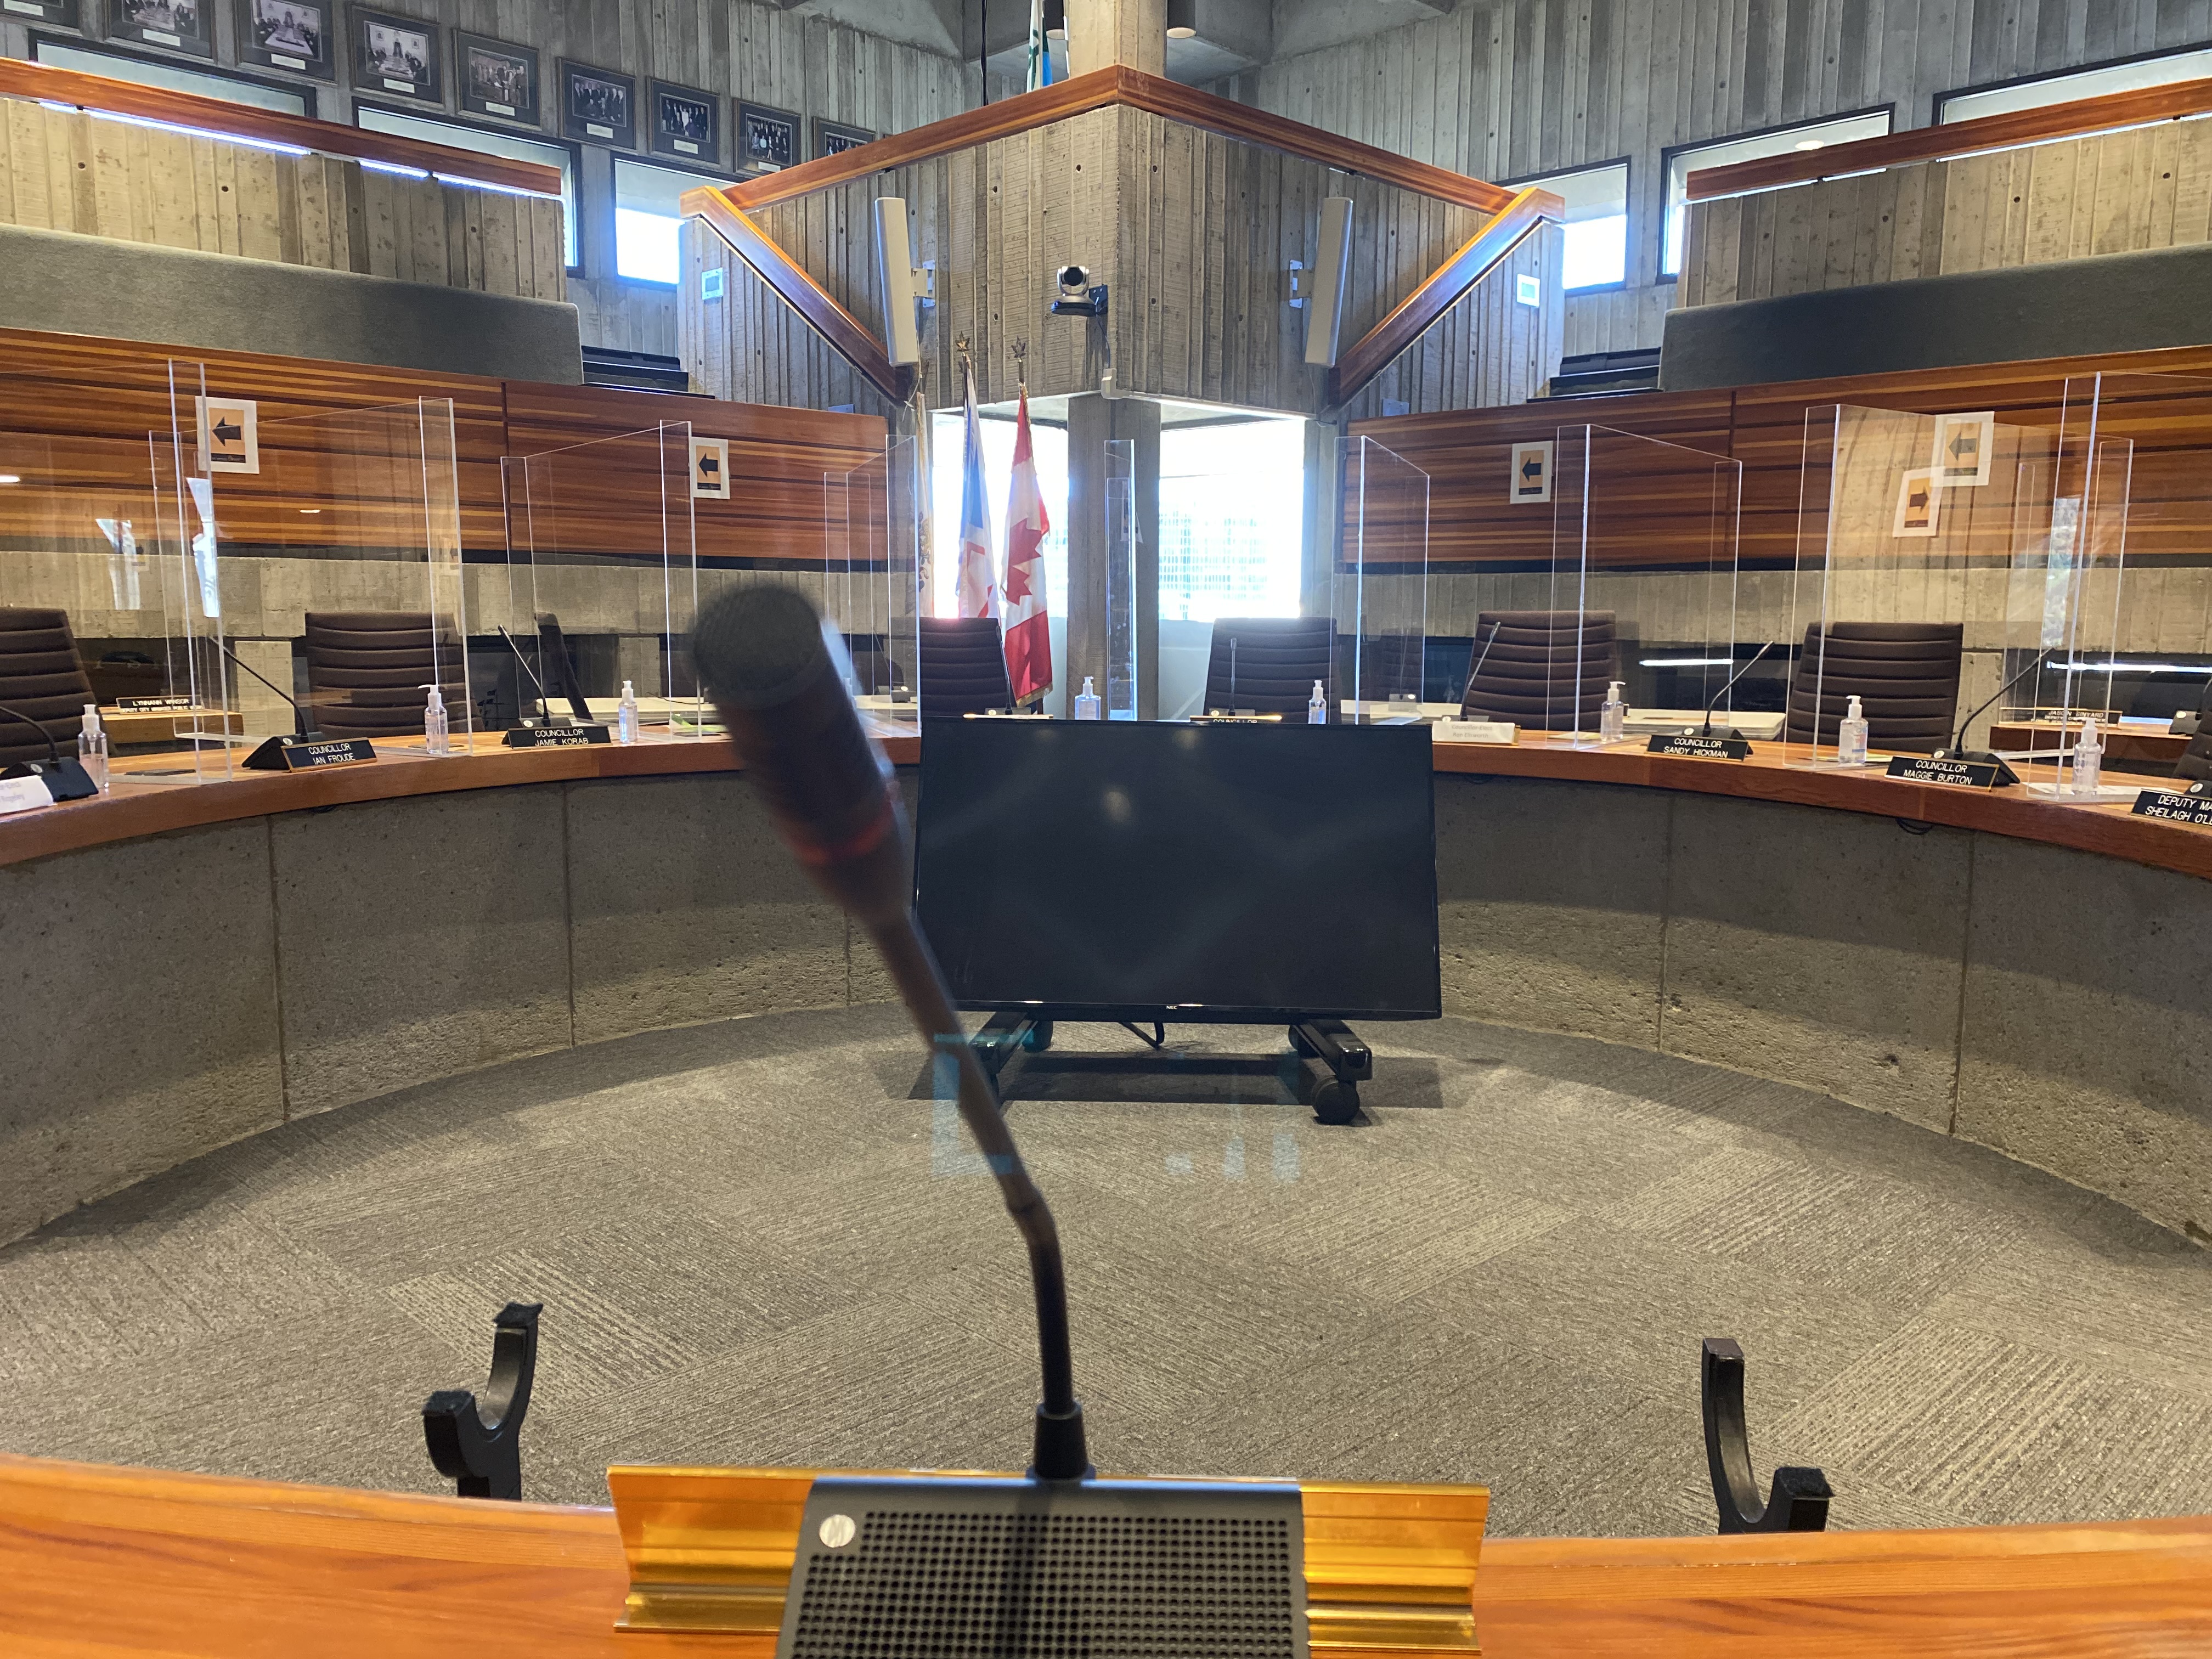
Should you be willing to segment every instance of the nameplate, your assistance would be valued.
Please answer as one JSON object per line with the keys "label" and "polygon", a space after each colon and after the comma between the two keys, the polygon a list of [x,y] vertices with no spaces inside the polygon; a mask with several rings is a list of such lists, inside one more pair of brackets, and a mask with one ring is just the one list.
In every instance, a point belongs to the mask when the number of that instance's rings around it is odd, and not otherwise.
{"label": "nameplate", "polygon": [[1516,740],[1517,726],[1513,722],[1448,720],[1436,721],[1431,729],[1433,741],[1511,745]]}
{"label": "nameplate", "polygon": [[1996,764],[1921,757],[1896,756],[1890,760],[1885,775],[1890,779],[1945,786],[1989,788],[1998,785],[2002,769]]}
{"label": "nameplate", "polygon": [[141,38],[146,41],[179,49],[184,44],[180,36],[174,33],[151,28],[145,28],[141,31]]}
{"label": "nameplate", "polygon": [[42,777],[32,776],[0,779],[0,816],[53,805],[53,798]]}
{"label": "nameplate", "polygon": [[585,122],[586,131],[593,137],[611,139],[615,137],[615,130],[611,126],[597,123]]}
{"label": "nameplate", "polygon": [[676,138],[672,142],[675,149],[685,154],[696,155],[700,153],[700,146],[695,143]]}
{"label": "nameplate", "polygon": [[1752,750],[1749,742],[1741,738],[1723,738],[1680,733],[1652,735],[1646,748],[1649,753],[1679,757],[1740,760],[1749,758]]}
{"label": "nameplate", "polygon": [[264,743],[243,764],[252,769],[301,772],[374,761],[377,757],[369,738],[301,740],[295,737],[280,737]]}
{"label": "nameplate", "polygon": [[516,749],[603,744],[611,742],[610,728],[602,723],[562,726],[516,727],[506,731],[501,740],[505,746]]}
{"label": "nameplate", "polygon": [[45,15],[44,6],[31,0],[5,0],[4,9],[42,19]]}
{"label": "nameplate", "polygon": [[306,70],[308,66],[306,60],[283,54],[271,52],[270,60],[275,65],[297,70]]}
{"label": "nameplate", "polygon": [[507,118],[514,118],[516,114],[516,108],[512,106],[487,100],[484,107],[489,112]]}
{"label": "nameplate", "polygon": [[2212,793],[2204,783],[2197,783],[2184,793],[2148,788],[2139,793],[2131,809],[2132,814],[2197,825],[2212,825]]}
{"label": "nameplate", "polygon": [[383,77],[383,85],[388,90],[404,93],[413,94],[417,90],[416,84],[410,81],[400,80],[389,77]]}
{"label": "nameplate", "polygon": [[121,711],[155,711],[189,709],[194,706],[189,695],[118,698],[116,707]]}

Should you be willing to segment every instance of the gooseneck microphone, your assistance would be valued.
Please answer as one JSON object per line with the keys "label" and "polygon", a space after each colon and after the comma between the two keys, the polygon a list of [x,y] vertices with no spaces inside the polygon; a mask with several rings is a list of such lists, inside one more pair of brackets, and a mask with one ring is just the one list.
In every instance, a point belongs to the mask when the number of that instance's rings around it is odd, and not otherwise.
{"label": "gooseneck microphone", "polygon": [[556,714],[552,712],[550,696],[544,684],[532,668],[512,635],[504,625],[499,625],[497,630],[508,645],[517,661],[536,688],[541,720],[549,726],[563,726],[572,723],[568,716]]}
{"label": "gooseneck microphone", "polygon": [[1969,750],[1966,749],[1966,733],[1975,720],[2030,675],[2042,667],[2057,647],[2045,647],[2036,655],[2025,668],[2008,680],[1959,724],[1953,744],[1949,748],[1937,751],[1936,758],[1981,763],[2004,764],[2002,759],[1992,750]]}
{"label": "gooseneck microphone", "polygon": [[52,734],[43,723],[12,708],[0,704],[0,714],[33,728],[44,741],[49,756],[46,763],[21,763],[9,768],[0,775],[15,776],[36,775],[45,783],[52,799],[57,802],[89,798],[100,792],[78,758],[63,757]]}
{"label": "gooseneck microphone", "polygon": [[225,657],[240,670],[250,675],[281,697],[292,709],[295,714],[295,737],[302,741],[319,742],[325,740],[322,732],[316,728],[295,698],[236,655],[227,642],[218,639],[216,642]]}
{"label": "gooseneck microphone", "polygon": [[699,613],[690,644],[695,667],[752,781],[760,789],[784,841],[817,884],[871,934],[919,1031],[935,1053],[953,1056],[958,1066],[957,1106],[1028,1248],[1038,1322],[1043,1393],[1035,1424],[1033,1476],[1042,1480],[1079,1480],[1091,1474],[1080,1403],[1074,1395],[1065,1278],[1059,1238],[1051,1212],[1022,1161],[992,1086],[963,1030],[941,975],[914,917],[906,830],[886,757],[866,732],[845,684],[842,643],[805,599],[787,587],[763,586],[726,592]]}
{"label": "gooseneck microphone", "polygon": [[[1699,736],[1713,738],[1712,714],[1718,703],[1733,688],[1772,647],[1777,641],[1771,640],[1761,646],[1753,657],[1743,665],[1708,702],[1704,711],[1705,717]],[[1729,726],[1720,734],[1723,738],[1741,736],[1733,726]]]}

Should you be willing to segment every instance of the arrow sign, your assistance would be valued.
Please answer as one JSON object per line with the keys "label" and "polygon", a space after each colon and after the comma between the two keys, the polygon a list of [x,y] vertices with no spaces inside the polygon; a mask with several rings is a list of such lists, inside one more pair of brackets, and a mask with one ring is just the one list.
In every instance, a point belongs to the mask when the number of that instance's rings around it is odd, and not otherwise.
{"label": "arrow sign", "polygon": [[243,427],[228,420],[218,417],[213,428],[214,436],[227,447],[235,443],[244,437]]}
{"label": "arrow sign", "polygon": [[1540,459],[1532,457],[1522,464],[1521,470],[1522,477],[1525,479],[1534,479],[1540,477],[1543,470]]}
{"label": "arrow sign", "polygon": [[1925,507],[1929,500],[1929,492],[1923,489],[1915,490],[1908,496],[1909,505],[1917,511]]}
{"label": "arrow sign", "polygon": [[1962,433],[1953,440],[1948,447],[1954,458],[1975,453],[1978,448],[1978,438]]}

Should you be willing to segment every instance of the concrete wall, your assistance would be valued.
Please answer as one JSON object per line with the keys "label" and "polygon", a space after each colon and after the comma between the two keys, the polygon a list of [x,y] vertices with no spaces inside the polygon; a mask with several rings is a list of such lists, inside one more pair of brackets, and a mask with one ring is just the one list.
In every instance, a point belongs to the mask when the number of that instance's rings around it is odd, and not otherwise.
{"label": "concrete wall", "polygon": [[[272,1125],[459,1072],[636,1031],[785,1008],[880,1000],[887,992],[870,951],[777,850],[760,802],[739,775],[532,786],[337,808],[160,836],[0,869],[0,1030],[20,1034],[0,1082],[0,1240],[164,1168]],[[2120,1200],[2167,1227],[2212,1243],[2212,884],[2091,855],[1942,828],[1917,836],[1884,817],[1615,786],[1438,778],[1438,863],[1445,1005],[1454,1013],[1650,1048],[1810,1087],[1996,1150]]]}

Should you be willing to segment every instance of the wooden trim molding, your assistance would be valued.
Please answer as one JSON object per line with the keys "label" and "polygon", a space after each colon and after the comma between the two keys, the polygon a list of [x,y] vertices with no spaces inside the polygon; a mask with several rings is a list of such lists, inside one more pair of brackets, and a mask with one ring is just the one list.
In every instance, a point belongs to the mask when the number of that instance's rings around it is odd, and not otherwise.
{"label": "wooden trim molding", "polygon": [[1547,220],[1559,220],[1565,213],[1563,199],[1553,192],[1532,187],[1521,190],[1459,250],[1342,355],[1328,374],[1325,397],[1329,407],[1341,407],[1364,388]]}
{"label": "wooden trim molding", "polygon": [[1686,181],[1686,199],[1695,202],[1744,195],[1913,163],[1953,159],[2135,127],[2212,112],[2212,77],[2166,84],[1871,137],[1806,152],[1794,152],[1692,172]]}
{"label": "wooden trim molding", "polygon": [[1110,105],[1126,106],[1489,214],[1501,214],[1516,198],[1511,190],[1337,136],[1133,70],[1115,66],[1010,98],[847,151],[725,188],[720,192],[732,207],[747,212],[862,178],[1059,122]]}
{"label": "wooden trim molding", "polygon": [[885,346],[729,199],[732,192],[710,187],[686,191],[678,203],[684,216],[702,219],[779,295],[883,395],[895,404],[902,404],[910,393],[915,371],[891,364]]}
{"label": "wooden trim molding", "polygon": [[562,178],[558,168],[430,143],[15,58],[0,58],[0,96],[19,97],[204,131],[211,137],[270,141],[313,151],[425,171],[438,177],[551,197],[561,195]]}

